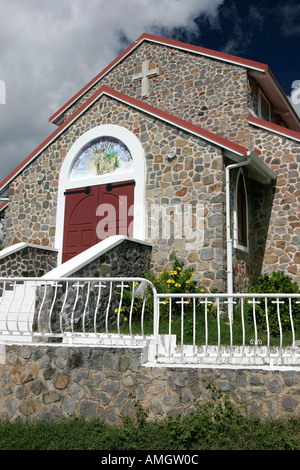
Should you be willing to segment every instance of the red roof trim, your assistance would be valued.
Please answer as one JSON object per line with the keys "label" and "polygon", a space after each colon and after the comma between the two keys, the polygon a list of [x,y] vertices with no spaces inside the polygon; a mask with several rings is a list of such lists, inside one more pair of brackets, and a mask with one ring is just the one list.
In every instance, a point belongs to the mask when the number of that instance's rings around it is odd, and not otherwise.
{"label": "red roof trim", "polygon": [[269,122],[255,117],[250,113],[249,112],[248,120],[250,124],[256,125],[258,126],[274,132],[286,137],[294,139],[298,141],[300,141],[300,132],[294,131],[290,129]]}
{"label": "red roof trim", "polygon": [[66,127],[67,123],[69,119],[58,128],[44,141],[22,162],[1,182],[0,186],[0,190],[8,183],[33,160],[44,149],[61,133],[62,129]]}
{"label": "red roof trim", "polygon": [[130,53],[141,43],[146,40],[163,44],[172,47],[188,51],[226,61],[264,72],[268,70],[268,65],[261,63],[241,58],[231,55],[204,48],[202,47],[189,44],[144,33],[112,62],[75,95],[53,115],[49,119],[50,122],[55,122],[56,119],[89,89],[103,77],[108,72],[124,58]]}
{"label": "red roof trim", "polygon": [[2,212],[8,205],[8,201],[6,202],[2,202],[4,203],[0,204],[0,212]]}
{"label": "red roof trim", "polygon": [[229,54],[216,51],[206,48],[199,46],[188,44],[174,40],[169,39],[155,36],[144,33],[140,38],[163,44],[174,47],[190,51],[202,55],[206,55],[210,57],[214,57],[221,60],[231,62],[251,68],[256,69],[263,71],[268,71],[268,65],[263,63],[258,62],[242,58]]}
{"label": "red roof trim", "polygon": [[0,191],[7,184],[49,145],[88,108],[102,95],[104,94],[124,103],[158,118],[198,136],[221,147],[243,156],[247,155],[247,149],[237,144],[210,132],[186,121],[138,100],[130,97],[122,93],[105,86],[103,86],[98,90],[84,103],[44,141],[21,163],[4,179],[0,185]]}

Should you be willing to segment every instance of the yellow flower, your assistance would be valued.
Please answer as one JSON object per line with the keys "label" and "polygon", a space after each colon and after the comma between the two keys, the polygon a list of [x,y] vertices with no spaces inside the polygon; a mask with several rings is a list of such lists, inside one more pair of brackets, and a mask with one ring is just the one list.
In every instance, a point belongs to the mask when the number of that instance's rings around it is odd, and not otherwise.
{"label": "yellow flower", "polygon": [[186,284],[190,283],[192,281],[190,280],[186,280]]}
{"label": "yellow flower", "polygon": [[178,266],[176,269],[180,271],[181,269],[182,268]]}
{"label": "yellow flower", "polygon": [[118,311],[118,308],[115,308],[115,313],[119,312]]}
{"label": "yellow flower", "polygon": [[176,275],[177,273],[176,269],[175,271],[174,269],[173,272],[172,270],[170,274],[172,275]]}
{"label": "yellow flower", "polygon": [[174,283],[176,282],[172,279],[168,279],[167,282],[169,285],[170,283]]}
{"label": "yellow flower", "polygon": [[176,283],[175,286],[176,287],[181,287],[181,284],[180,283]]}
{"label": "yellow flower", "polygon": [[205,290],[203,289],[201,289],[200,292],[205,292]]}

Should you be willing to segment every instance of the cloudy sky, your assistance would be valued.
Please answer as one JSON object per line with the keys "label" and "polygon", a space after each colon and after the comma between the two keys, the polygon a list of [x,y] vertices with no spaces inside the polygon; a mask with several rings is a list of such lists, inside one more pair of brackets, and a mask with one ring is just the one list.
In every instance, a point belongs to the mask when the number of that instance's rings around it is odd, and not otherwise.
{"label": "cloudy sky", "polygon": [[0,0],[0,182],[45,139],[55,130],[55,126],[48,122],[50,116],[144,32],[182,41],[212,49],[229,53],[268,64],[287,95],[291,94],[293,83],[300,81],[299,47],[300,43],[300,2],[295,0],[278,1],[274,0],[60,0]]}

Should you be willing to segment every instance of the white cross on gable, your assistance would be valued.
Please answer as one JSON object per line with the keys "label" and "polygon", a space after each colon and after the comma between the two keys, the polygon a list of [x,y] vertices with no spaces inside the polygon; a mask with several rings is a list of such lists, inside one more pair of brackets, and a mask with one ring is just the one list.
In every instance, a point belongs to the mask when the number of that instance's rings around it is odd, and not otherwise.
{"label": "white cross on gable", "polygon": [[147,97],[148,95],[149,90],[149,86],[148,79],[159,74],[159,69],[157,68],[153,69],[149,69],[149,61],[147,60],[142,63],[142,72],[137,74],[133,74],[133,81],[139,80],[142,79],[142,98]]}

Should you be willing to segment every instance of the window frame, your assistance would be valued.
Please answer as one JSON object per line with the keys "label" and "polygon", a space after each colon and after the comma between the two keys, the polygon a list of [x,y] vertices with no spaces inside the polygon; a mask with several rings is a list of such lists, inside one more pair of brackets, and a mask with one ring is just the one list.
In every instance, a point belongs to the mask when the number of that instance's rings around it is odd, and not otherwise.
{"label": "window frame", "polygon": [[[258,117],[263,120],[269,122],[271,122],[271,104],[270,102],[260,87],[258,90]],[[262,113],[262,99],[265,101],[268,106],[268,119],[265,119],[265,118]]]}
{"label": "window frame", "polygon": [[[55,247],[58,251],[58,265],[61,265],[62,257],[63,241],[65,217],[65,191],[69,189],[75,189],[82,187],[121,182],[121,181],[134,180],[136,183],[134,193],[135,201],[133,210],[134,214],[133,237],[140,240],[145,240],[145,180],[146,176],[145,155],[144,150],[140,141],[132,132],[121,126],[112,124],[103,124],[90,129],[80,136],[69,149],[67,154],[64,159],[61,166],[59,176],[56,222],[55,243]],[[107,173],[102,175],[70,179],[70,175],[73,163],[76,158],[83,148],[96,139],[107,136],[115,138],[123,142],[130,152],[134,162],[131,171]]]}
{"label": "window frame", "polygon": [[[234,245],[234,249],[235,248],[245,252],[249,252],[249,218],[248,195],[244,172],[240,168],[237,174],[235,185],[234,198]],[[245,200],[245,225],[244,229],[246,234],[246,241],[245,245],[240,243],[239,238],[239,223],[240,225],[239,216],[239,210],[238,197],[240,177],[242,182],[244,190]]]}

